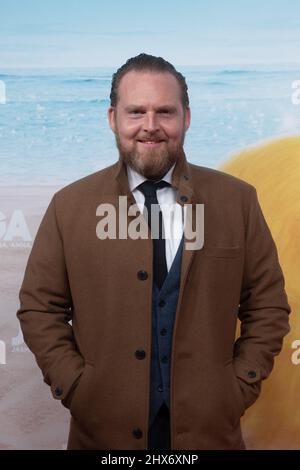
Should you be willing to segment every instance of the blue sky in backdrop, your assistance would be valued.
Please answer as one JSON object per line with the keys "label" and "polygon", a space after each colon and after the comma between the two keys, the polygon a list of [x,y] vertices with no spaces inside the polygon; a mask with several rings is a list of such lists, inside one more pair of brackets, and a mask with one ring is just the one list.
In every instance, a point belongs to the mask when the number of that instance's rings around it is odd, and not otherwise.
{"label": "blue sky in backdrop", "polygon": [[114,66],[123,63],[127,58],[142,52],[160,55],[174,63],[183,65],[238,64],[284,64],[297,62],[300,49],[300,0],[201,0],[197,1],[155,0],[150,1],[124,0],[105,1],[99,0],[0,0],[0,68],[94,66]]}

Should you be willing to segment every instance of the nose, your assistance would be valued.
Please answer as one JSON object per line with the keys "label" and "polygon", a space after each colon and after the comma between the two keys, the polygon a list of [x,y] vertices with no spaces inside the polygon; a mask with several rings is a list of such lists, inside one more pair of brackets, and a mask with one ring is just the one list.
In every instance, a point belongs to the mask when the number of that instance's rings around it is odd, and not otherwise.
{"label": "nose", "polygon": [[143,123],[144,132],[145,131],[150,132],[154,132],[158,130],[159,129],[158,122],[157,117],[156,119],[155,113],[146,113],[145,116]]}

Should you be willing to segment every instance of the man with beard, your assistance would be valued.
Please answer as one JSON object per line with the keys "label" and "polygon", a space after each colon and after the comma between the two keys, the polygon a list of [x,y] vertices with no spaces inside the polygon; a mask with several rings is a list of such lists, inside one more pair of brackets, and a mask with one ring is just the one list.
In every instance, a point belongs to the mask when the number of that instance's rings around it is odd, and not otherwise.
{"label": "man with beard", "polygon": [[[71,413],[68,449],[148,449],[152,450],[189,449],[246,449],[239,421],[245,411],[259,396],[262,382],[272,371],[275,356],[281,351],[283,337],[289,332],[288,315],[290,311],[275,245],[260,208],[254,187],[239,179],[218,171],[188,163],[183,148],[185,134],[190,124],[191,115],[185,79],[171,64],[160,57],[142,54],[128,60],[113,76],[108,117],[119,152],[119,162],[67,186],[54,195],[39,228],[28,262],[20,294],[20,307],[17,313],[26,343],[33,352],[55,399],[61,400]],[[110,207],[120,210],[120,196],[125,196],[131,206],[139,205],[147,222],[147,237],[116,236],[109,231],[98,235],[97,217]],[[187,247],[185,204],[191,205],[195,216],[197,205],[204,205],[204,247],[192,250]],[[172,219],[175,236],[165,237],[165,229],[170,221],[170,214],[166,208],[172,206],[179,208]],[[238,318],[241,322],[241,334],[235,339]],[[156,219],[151,211],[154,206],[158,210]],[[133,217],[128,213],[126,217],[128,225]]]}

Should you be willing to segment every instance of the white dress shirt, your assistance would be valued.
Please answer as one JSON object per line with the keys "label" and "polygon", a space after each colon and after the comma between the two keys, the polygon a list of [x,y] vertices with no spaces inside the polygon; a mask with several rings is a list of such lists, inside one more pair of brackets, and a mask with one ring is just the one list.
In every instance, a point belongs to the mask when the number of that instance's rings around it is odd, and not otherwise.
{"label": "white dress shirt", "polygon": [[[182,206],[176,202],[176,194],[177,190],[171,186],[170,187],[160,188],[157,191],[157,199],[161,209],[165,231],[165,245],[167,268],[169,272],[170,269],[174,259],[183,234],[184,224]],[[147,179],[127,165],[127,172],[129,187],[141,212],[143,212],[145,198],[143,193],[136,188]],[[161,180],[163,180],[171,184],[172,182],[172,175],[175,165],[174,164]]]}

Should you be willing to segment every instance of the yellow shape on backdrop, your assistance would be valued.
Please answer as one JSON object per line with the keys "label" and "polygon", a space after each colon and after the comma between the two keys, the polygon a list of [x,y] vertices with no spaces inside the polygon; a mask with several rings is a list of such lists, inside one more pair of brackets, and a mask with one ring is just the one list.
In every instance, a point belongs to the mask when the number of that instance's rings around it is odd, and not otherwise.
{"label": "yellow shape on backdrop", "polygon": [[242,420],[243,432],[248,449],[300,449],[300,407],[298,401],[300,386],[300,364],[295,358],[300,360],[300,345],[298,356],[295,348],[295,341],[300,340],[300,187],[300,137],[296,136],[278,139],[247,149],[220,165],[220,170],[238,177],[248,182],[256,187],[259,200],[266,220],[270,228],[278,250],[279,259],[285,278],[285,285],[292,312],[290,316],[291,332],[285,337],[283,349],[275,361],[274,369],[269,378],[262,384],[262,394],[258,400],[246,413]]}

